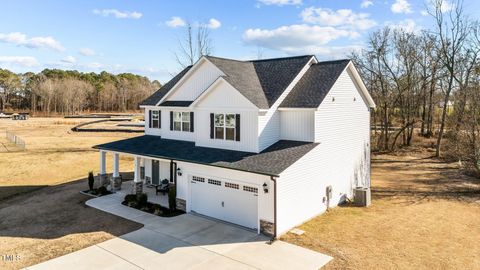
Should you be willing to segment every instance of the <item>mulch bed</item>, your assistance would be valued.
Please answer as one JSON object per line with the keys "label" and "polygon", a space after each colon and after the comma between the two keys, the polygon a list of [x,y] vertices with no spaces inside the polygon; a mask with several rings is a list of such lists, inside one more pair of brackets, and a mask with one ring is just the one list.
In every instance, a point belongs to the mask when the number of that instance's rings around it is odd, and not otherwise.
{"label": "mulch bed", "polygon": [[122,204],[126,206],[130,207],[152,214],[163,217],[173,217],[185,214],[185,212],[180,210],[175,209],[173,211],[169,209],[158,204],[147,202],[146,206],[140,207],[139,207],[137,203],[133,202],[131,202],[123,201]]}
{"label": "mulch bed", "polygon": [[94,190],[88,190],[80,191],[80,193],[88,196],[95,197],[99,197],[112,194],[112,192],[107,190],[107,191],[103,193],[99,193],[97,189],[92,189]]}

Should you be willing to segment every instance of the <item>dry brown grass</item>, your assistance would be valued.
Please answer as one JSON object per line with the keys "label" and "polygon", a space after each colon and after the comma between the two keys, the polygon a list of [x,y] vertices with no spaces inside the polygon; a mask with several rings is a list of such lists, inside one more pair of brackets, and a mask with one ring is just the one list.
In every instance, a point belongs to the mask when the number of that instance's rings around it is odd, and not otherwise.
{"label": "dry brown grass", "polygon": [[[84,202],[91,197],[79,194],[79,191],[87,189],[87,182],[85,178],[90,170],[98,173],[99,163],[99,152],[91,148],[93,145],[139,135],[122,133],[71,133],[70,128],[82,121],[92,121],[88,119],[71,120],[66,121],[60,118],[32,118],[27,121],[0,120],[0,255],[20,255],[20,260],[12,262],[5,261],[0,258],[0,269],[18,269],[75,251],[140,228],[141,225],[86,206]],[[3,133],[6,128],[26,141],[27,151],[20,151],[5,139]],[[124,171],[132,171],[133,163],[130,158],[120,156],[120,168]],[[112,159],[109,155],[108,168],[111,172]]]}
{"label": "dry brown grass", "polygon": [[286,241],[325,253],[334,257],[333,261],[327,265],[326,269],[480,269],[480,181],[460,174],[455,163],[447,163],[429,157],[430,152],[419,151],[413,156],[404,154],[396,155],[381,155],[374,157],[372,172],[372,184],[373,204],[367,208],[361,208],[346,206],[336,208],[299,227],[307,232],[300,237],[289,233],[281,238]]}
{"label": "dry brown grass", "polygon": [[[90,170],[98,174],[99,164],[99,152],[91,148],[94,145],[140,135],[127,133],[76,133],[69,130],[75,125],[84,121],[93,121],[89,119],[69,119],[65,122],[63,118],[31,118],[26,121],[15,121],[4,119],[0,121],[0,186],[9,188],[0,193],[0,199],[30,190],[41,186],[58,184],[85,177]],[[9,130],[22,138],[26,143],[27,151],[20,151],[12,144],[7,142],[4,136],[4,130]],[[121,171],[129,171],[133,169],[133,163],[130,158],[121,155],[120,165]],[[112,157],[107,155],[107,168],[111,173]]]}

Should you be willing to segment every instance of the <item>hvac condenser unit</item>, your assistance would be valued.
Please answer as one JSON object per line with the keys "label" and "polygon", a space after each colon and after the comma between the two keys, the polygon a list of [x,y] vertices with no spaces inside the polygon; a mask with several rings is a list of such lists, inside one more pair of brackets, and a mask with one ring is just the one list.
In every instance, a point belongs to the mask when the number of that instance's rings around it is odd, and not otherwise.
{"label": "hvac condenser unit", "polygon": [[371,203],[371,193],[370,188],[358,187],[354,189],[354,201],[355,205],[362,207],[366,207],[370,205]]}

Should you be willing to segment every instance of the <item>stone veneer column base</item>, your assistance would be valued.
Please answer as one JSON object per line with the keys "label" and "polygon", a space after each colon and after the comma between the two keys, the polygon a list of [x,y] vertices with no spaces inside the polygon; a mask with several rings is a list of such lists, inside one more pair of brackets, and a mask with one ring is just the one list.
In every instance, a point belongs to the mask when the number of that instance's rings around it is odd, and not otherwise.
{"label": "stone veneer column base", "polygon": [[260,220],[260,232],[265,235],[271,237],[273,237],[274,233],[274,223],[264,220]]}
{"label": "stone veneer column base", "polygon": [[133,189],[133,194],[134,194],[138,195],[143,193],[143,184],[140,180],[140,182],[134,182]]}
{"label": "stone veneer column base", "polygon": [[121,188],[122,182],[121,177],[111,177],[110,182],[112,191],[116,191],[121,190]]}
{"label": "stone veneer column base", "polygon": [[176,209],[183,211],[187,212],[186,211],[186,200],[181,199],[177,198],[176,199]]}
{"label": "stone veneer column base", "polygon": [[110,182],[108,178],[108,175],[106,174],[100,174],[99,172],[98,177],[99,181],[98,182],[98,187],[103,186],[108,186]]}

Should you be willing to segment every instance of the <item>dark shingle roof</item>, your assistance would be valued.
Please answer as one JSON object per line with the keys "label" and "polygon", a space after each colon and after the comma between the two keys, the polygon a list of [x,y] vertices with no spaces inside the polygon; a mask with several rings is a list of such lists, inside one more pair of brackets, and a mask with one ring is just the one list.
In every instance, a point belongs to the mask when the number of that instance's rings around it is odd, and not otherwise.
{"label": "dark shingle roof", "polygon": [[320,62],[311,66],[285,99],[279,107],[305,108],[317,108],[321,103],[336,81],[348,64],[350,60],[347,59],[343,60]]}
{"label": "dark shingle roof", "polygon": [[273,176],[277,176],[295,162],[311,150],[319,144],[317,143],[281,140],[274,144],[260,153],[253,153],[195,146],[194,142],[181,141],[177,140],[163,139],[157,136],[143,135],[145,136],[136,137],[94,146],[93,148],[140,155],[157,158],[170,159],[238,170]]}
{"label": "dark shingle roof", "polygon": [[191,103],[193,103],[193,101],[163,101],[159,106],[176,107],[186,107],[190,106]]}
{"label": "dark shingle roof", "polygon": [[225,79],[248,99],[260,109],[268,109],[279,97],[307,63],[314,56],[310,55],[292,57],[246,61],[240,61],[229,59],[207,56],[208,60],[210,61],[226,74]]}
{"label": "dark shingle roof", "polygon": [[193,66],[188,66],[164,85],[158,90],[142,102],[141,101],[140,105],[149,105],[153,106],[157,104],[170,90],[190,69]]}

